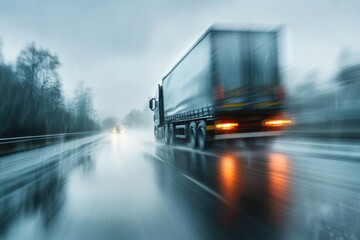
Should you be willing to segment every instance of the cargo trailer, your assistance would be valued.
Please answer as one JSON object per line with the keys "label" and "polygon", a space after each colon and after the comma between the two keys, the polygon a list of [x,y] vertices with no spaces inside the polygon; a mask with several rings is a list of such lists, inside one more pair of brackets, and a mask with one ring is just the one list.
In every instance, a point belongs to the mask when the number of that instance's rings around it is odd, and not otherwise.
{"label": "cargo trailer", "polygon": [[156,96],[149,101],[149,107],[154,113],[154,131],[155,139],[173,145],[177,140],[182,139],[189,143],[191,147],[203,149],[218,140],[231,140],[243,138],[250,144],[259,139],[268,139],[282,133],[287,126],[291,124],[291,120],[285,115],[284,104],[285,95],[279,72],[278,49],[278,30],[231,29],[227,28],[211,27],[205,32],[195,44],[163,78],[157,89]]}

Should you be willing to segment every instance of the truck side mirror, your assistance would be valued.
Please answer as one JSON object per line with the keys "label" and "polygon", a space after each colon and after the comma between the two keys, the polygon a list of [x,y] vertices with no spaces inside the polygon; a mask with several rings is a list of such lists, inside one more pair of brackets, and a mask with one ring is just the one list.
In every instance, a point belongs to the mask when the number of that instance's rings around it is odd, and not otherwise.
{"label": "truck side mirror", "polygon": [[156,101],[156,100],[157,99],[153,98],[149,100],[149,107],[151,111],[154,111],[156,108],[156,104],[157,106]]}

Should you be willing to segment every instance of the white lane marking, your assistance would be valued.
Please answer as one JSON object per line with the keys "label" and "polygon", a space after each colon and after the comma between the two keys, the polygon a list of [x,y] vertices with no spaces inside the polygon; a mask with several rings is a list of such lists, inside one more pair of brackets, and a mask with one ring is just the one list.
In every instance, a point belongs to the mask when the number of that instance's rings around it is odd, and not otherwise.
{"label": "white lane marking", "polygon": [[160,161],[165,162],[164,160],[160,158],[153,154],[146,152],[145,153]]}
{"label": "white lane marking", "polygon": [[205,155],[213,157],[219,157],[219,155],[215,152],[207,150],[204,151],[190,148],[185,146],[177,145],[168,146],[164,144],[160,143],[156,143],[150,142],[157,146],[162,147],[170,148],[182,151],[191,152]]}
{"label": "white lane marking", "polygon": [[[207,192],[220,200],[228,205],[232,205],[230,203],[219,194],[213,190],[203,184],[191,177],[183,173],[180,174],[192,182],[200,187]],[[148,154],[156,159],[160,161],[165,162],[164,160],[160,158],[153,154],[146,152]]]}
{"label": "white lane marking", "polygon": [[189,148],[181,146],[171,146],[172,148],[183,151],[192,152],[205,155],[213,157],[219,157],[219,155],[215,153],[213,153],[207,150],[208,151],[203,151]]}
{"label": "white lane marking", "polygon": [[181,173],[183,176],[200,187],[204,190],[206,191],[215,197],[222,201],[228,205],[232,205],[230,203],[219,194],[213,190],[203,184],[191,177],[183,173]]}

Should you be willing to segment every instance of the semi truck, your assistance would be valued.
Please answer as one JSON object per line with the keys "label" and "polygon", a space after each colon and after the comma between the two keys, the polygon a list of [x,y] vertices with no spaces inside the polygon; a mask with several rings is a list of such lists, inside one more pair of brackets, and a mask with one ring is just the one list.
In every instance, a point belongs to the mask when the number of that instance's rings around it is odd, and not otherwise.
{"label": "semi truck", "polygon": [[207,30],[193,46],[163,78],[162,83],[158,85],[155,97],[149,100],[149,107],[154,113],[154,136],[157,141],[162,141],[170,145],[181,139],[185,140],[192,148],[204,149],[216,141],[223,140],[230,141],[243,138],[247,144],[252,144],[260,139],[267,139],[280,135],[291,123],[291,119],[286,115],[284,107],[285,93],[279,72],[278,47],[279,30],[266,30],[227,28],[212,26]]}

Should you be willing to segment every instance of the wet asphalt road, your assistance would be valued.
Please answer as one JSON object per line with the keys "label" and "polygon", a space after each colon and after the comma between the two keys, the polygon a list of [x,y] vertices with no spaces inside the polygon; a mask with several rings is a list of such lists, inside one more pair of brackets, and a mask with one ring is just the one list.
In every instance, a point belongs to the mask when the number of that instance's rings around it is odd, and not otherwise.
{"label": "wet asphalt road", "polygon": [[206,152],[194,151],[182,146],[170,147],[152,142],[151,137],[129,132],[123,135],[105,134],[71,141],[25,152],[0,157],[0,239],[227,239],[360,239],[360,142],[327,142],[305,139],[280,139],[270,148],[245,149],[240,145],[230,148],[221,144]]}

